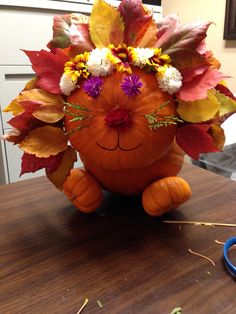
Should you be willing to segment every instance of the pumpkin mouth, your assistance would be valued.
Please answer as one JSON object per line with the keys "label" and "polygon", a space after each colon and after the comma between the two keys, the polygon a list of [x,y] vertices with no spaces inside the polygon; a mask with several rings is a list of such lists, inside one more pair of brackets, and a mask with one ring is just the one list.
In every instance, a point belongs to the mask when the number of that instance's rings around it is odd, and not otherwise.
{"label": "pumpkin mouth", "polygon": [[110,148],[111,147],[107,147],[102,145],[97,142],[96,143],[99,148],[110,151],[114,151],[118,149],[122,151],[128,152],[126,151],[132,151],[137,149],[142,146],[142,143],[140,143],[137,145],[133,147],[129,148],[125,148],[121,147],[120,142],[120,136],[119,132],[117,132],[118,136],[117,142],[115,146]]}

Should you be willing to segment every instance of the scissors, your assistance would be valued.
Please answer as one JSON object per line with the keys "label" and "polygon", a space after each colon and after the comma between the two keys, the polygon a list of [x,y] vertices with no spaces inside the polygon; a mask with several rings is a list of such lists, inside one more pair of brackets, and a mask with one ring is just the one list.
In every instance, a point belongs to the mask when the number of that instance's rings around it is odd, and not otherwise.
{"label": "scissors", "polygon": [[227,269],[232,276],[236,279],[236,266],[232,263],[228,257],[228,253],[230,248],[235,244],[236,244],[236,237],[231,237],[233,238],[230,238],[225,242],[223,251],[225,266],[226,264]]}

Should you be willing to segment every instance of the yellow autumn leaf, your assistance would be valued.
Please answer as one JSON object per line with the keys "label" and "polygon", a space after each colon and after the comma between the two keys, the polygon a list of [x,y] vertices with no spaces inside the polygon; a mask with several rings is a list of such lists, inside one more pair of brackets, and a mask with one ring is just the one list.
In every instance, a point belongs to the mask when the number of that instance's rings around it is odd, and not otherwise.
{"label": "yellow autumn leaf", "polygon": [[24,112],[24,110],[20,104],[18,103],[17,98],[12,101],[11,102],[7,107],[3,109],[3,112],[11,112],[14,116],[19,114],[23,112]]}
{"label": "yellow autumn leaf", "polygon": [[61,152],[67,150],[67,139],[62,129],[57,127],[47,126],[43,126],[45,127],[40,127],[30,132],[19,145],[22,150],[30,154],[34,154],[38,157],[48,158],[49,156],[56,155]]}
{"label": "yellow autumn leaf", "polygon": [[78,161],[77,160],[77,154],[75,150],[70,146],[68,146],[67,150],[64,152],[61,163],[60,164],[56,171],[52,172],[46,172],[47,176],[52,183],[59,189],[62,189],[62,187],[65,181],[67,176],[69,175],[70,171],[73,167],[74,162]]}
{"label": "yellow autumn leaf", "polygon": [[32,113],[32,115],[38,119],[47,123],[53,123],[57,122],[63,118],[64,117],[64,113],[63,109],[64,105],[64,101],[62,97],[61,96],[49,93],[41,89],[33,89],[31,90],[23,91],[17,98],[18,103],[20,104],[25,102],[29,102],[36,103],[39,105]]}
{"label": "yellow autumn leaf", "polygon": [[101,48],[106,47],[110,44],[118,45],[123,43],[124,33],[124,25],[121,17],[118,10],[105,2],[106,1],[100,0],[95,0],[89,22],[90,36],[93,42],[97,48]]}
{"label": "yellow autumn leaf", "polygon": [[215,96],[220,103],[220,108],[219,112],[220,116],[221,117],[228,114],[232,113],[236,111],[236,101],[229,97],[223,94],[216,90],[215,92]]}
{"label": "yellow autumn leaf", "polygon": [[206,99],[204,99],[193,101],[178,101],[179,105],[178,103],[177,111],[182,119],[185,121],[195,123],[207,121],[213,118],[219,110],[220,108],[220,103],[214,95],[212,91],[209,91]]}

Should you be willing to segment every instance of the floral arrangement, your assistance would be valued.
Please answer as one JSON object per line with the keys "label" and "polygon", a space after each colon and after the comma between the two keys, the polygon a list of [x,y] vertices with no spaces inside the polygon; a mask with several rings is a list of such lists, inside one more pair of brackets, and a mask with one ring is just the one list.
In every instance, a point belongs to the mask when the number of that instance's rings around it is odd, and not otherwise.
{"label": "floral arrangement", "polygon": [[[143,97],[148,80],[143,79],[149,75],[152,79],[151,83],[165,97],[160,106],[142,115],[142,121],[152,134],[166,128],[173,130],[175,140],[180,148],[194,159],[198,159],[200,153],[220,151],[224,144],[224,132],[220,124],[236,110],[236,99],[224,83],[225,75],[220,72],[220,64],[206,47],[205,40],[207,30],[211,22],[195,22],[184,25],[180,24],[177,16],[168,16],[157,22],[153,20],[152,13],[142,4],[141,0],[122,0],[117,9],[102,0],[95,0],[90,18],[80,14],[71,14],[54,17],[53,37],[47,46],[48,50],[32,51],[23,51],[29,58],[36,75],[25,87],[23,91],[5,108],[4,112],[11,112],[13,116],[8,123],[14,128],[4,136],[6,140],[18,145],[23,151],[21,175],[28,172],[34,172],[45,167],[48,178],[61,190],[77,158],[77,147],[73,142],[73,136],[78,142],[91,128],[89,122],[101,114],[103,107],[95,115],[91,108],[97,105],[98,99],[102,99],[106,108],[106,97],[113,89],[118,89],[123,101],[131,103],[139,110],[139,97]],[[111,112],[107,113],[103,120],[105,125],[120,133],[131,125],[130,113],[126,110],[117,108],[118,100]],[[115,75],[114,85],[107,87],[108,80]],[[73,97],[77,92],[82,93],[86,99],[78,97],[76,101]],[[171,113],[167,113],[166,109],[169,105],[176,108]],[[93,170],[86,166],[86,159],[85,166],[93,175]]]}

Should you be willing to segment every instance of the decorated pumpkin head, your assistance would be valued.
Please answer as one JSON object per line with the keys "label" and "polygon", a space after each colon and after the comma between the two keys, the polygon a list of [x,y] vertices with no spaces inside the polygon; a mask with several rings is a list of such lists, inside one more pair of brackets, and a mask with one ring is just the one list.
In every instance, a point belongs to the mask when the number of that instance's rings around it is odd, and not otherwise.
{"label": "decorated pumpkin head", "polygon": [[[219,70],[220,64],[203,45],[210,22],[204,23],[196,22],[181,26],[176,16],[165,17],[156,23],[148,9],[143,6],[141,0],[122,0],[117,9],[102,0],[95,0],[90,18],[76,13],[54,17],[53,38],[48,44],[49,50],[33,51],[25,51],[31,62],[36,76],[10,104],[5,110],[12,112],[13,116],[9,123],[14,129],[4,138],[18,145],[24,152],[22,159],[22,173],[33,172],[45,167],[48,178],[59,188],[66,190],[66,195],[79,206],[88,212],[96,207],[101,195],[98,186],[116,192],[126,194],[136,194],[144,191],[144,195],[149,195],[148,186],[158,180],[167,176],[176,176],[182,165],[184,152],[194,159],[198,159],[200,153],[220,151],[224,144],[224,133],[220,124],[236,110],[236,99],[222,81],[225,77]],[[79,189],[76,184],[76,180],[88,180],[88,174],[72,172],[72,184],[68,184],[68,178],[79,153],[85,169],[93,179],[84,190],[92,190],[90,186],[96,186],[95,199],[91,208],[82,202],[83,194],[78,201],[73,193]],[[171,196],[171,202],[166,202],[168,208],[178,205],[189,197],[189,193],[180,199],[178,193]],[[172,187],[174,178],[159,184],[158,191],[164,186]],[[178,181],[180,188],[187,189],[185,183]],[[147,211],[153,215],[154,210],[148,207]],[[170,187],[164,190],[173,192]]]}

